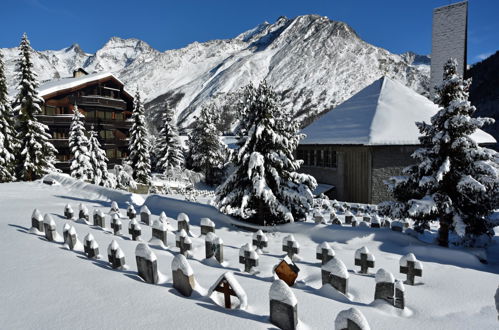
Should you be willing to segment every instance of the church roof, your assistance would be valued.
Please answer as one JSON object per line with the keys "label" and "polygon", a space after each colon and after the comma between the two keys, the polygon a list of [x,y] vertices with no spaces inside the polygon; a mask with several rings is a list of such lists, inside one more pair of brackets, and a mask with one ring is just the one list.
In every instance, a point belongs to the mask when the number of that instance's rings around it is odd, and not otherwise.
{"label": "church roof", "polygon": [[[415,123],[423,121],[429,123],[432,116],[438,112],[438,106],[425,97],[398,82],[386,77],[382,77],[347,100],[318,118],[308,126],[301,131],[307,135],[300,144],[330,144],[363,145],[419,145],[419,131]],[[495,143],[496,141],[492,136],[480,129],[470,136],[478,143]]]}

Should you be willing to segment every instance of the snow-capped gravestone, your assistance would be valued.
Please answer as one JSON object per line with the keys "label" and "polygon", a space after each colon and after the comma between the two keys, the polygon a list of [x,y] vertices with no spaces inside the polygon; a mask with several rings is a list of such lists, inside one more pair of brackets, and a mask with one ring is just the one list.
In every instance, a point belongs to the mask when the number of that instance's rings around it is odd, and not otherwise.
{"label": "snow-capped gravestone", "polygon": [[333,225],[342,226],[342,223],[340,219],[338,218],[334,218],[332,221],[332,223]]}
{"label": "snow-capped gravestone", "polygon": [[326,222],[325,218],[321,212],[315,212],[313,218],[314,222],[317,224],[326,223]]}
{"label": "snow-capped gravestone", "polygon": [[153,251],[149,247],[148,245],[143,243],[139,243],[136,248],[135,253],[136,257],[137,269],[139,276],[146,282],[152,284],[158,284],[158,277],[157,258]]}
{"label": "snow-capped gravestone", "polygon": [[72,219],[74,215],[74,212],[70,204],[66,204],[65,208],[64,209],[64,215],[66,218],[67,219]]}
{"label": "snow-capped gravestone", "polygon": [[206,235],[211,232],[212,233],[216,232],[215,231],[215,224],[211,219],[207,218],[201,218],[200,227],[201,225],[201,235]]}
{"label": "snow-capped gravestone", "polygon": [[43,221],[44,229],[45,236],[48,241],[53,241],[56,239],[57,235],[56,228],[56,224],[55,222],[49,214],[45,214]]}
{"label": "snow-capped gravestone", "polygon": [[394,231],[398,232],[402,232],[404,227],[404,223],[400,221],[396,220],[398,221],[393,221],[391,224],[391,230]]}
{"label": "snow-capped gravestone", "polygon": [[282,249],[285,252],[287,252],[287,256],[292,260],[293,260],[294,256],[299,253],[300,249],[298,242],[297,242],[292,234],[291,234],[289,235],[288,235],[283,238]]}
{"label": "snow-capped gravestone", "polygon": [[187,235],[190,231],[190,227],[189,223],[190,221],[188,215],[184,213],[180,213],[177,217],[177,228],[179,233],[182,229],[183,230],[186,232]]}
{"label": "snow-capped gravestone", "polygon": [[262,230],[259,230],[253,234],[252,240],[252,244],[257,250],[263,251],[263,247],[264,248],[268,247],[268,239],[266,235],[264,234]]}
{"label": "snow-capped gravestone", "polygon": [[375,214],[371,219],[371,228],[380,228],[381,226],[381,220],[379,216]]}
{"label": "snow-capped gravestone", "polygon": [[331,210],[330,215],[330,222],[334,221],[333,220],[338,218],[336,212],[333,210]]}
{"label": "snow-capped gravestone", "polygon": [[85,236],[84,241],[84,252],[87,256],[89,258],[98,258],[99,254],[99,247],[92,234],[90,233],[89,233]]}
{"label": "snow-capped gravestone", "polygon": [[297,300],[293,292],[285,282],[281,280],[275,280],[272,284],[269,291],[270,307],[270,322],[278,327],[282,329],[296,329],[298,323]]}
{"label": "snow-capped gravestone", "polygon": [[181,229],[180,232],[176,233],[176,245],[180,250],[180,254],[184,255],[185,256],[189,255],[192,248],[192,242],[191,240],[184,229]]}
{"label": "snow-capped gravestone", "polygon": [[116,201],[112,201],[110,209],[110,213],[119,213],[119,209],[118,205]]}
{"label": "snow-capped gravestone", "polygon": [[223,240],[215,234],[212,232],[210,232],[206,235],[205,240],[205,254],[207,259],[214,257],[220,263],[224,262],[223,261]]}
{"label": "snow-capped gravestone", "polygon": [[173,258],[171,268],[172,266],[173,283],[173,287],[180,293],[185,296],[191,296],[195,286],[194,274],[192,269],[184,255],[178,254]]}
{"label": "snow-capped gravestone", "polygon": [[322,285],[329,284],[337,290],[344,294],[347,294],[348,286],[348,281],[349,275],[346,267],[342,261],[337,258],[333,258],[321,267]]}
{"label": "snow-capped gravestone", "polygon": [[362,313],[356,308],[349,308],[351,309],[341,311],[337,316],[335,320],[335,330],[370,330],[370,327],[366,319]]}
{"label": "snow-capped gravestone", "polygon": [[94,209],[93,216],[93,221],[94,225],[103,228],[105,228],[105,214],[99,209]]}
{"label": "snow-capped gravestone", "polygon": [[259,262],[259,257],[255,250],[254,250],[253,246],[247,243],[240,248],[239,253],[239,263],[244,264],[244,271],[250,273],[251,273],[253,267],[257,267]]}
{"label": "snow-capped gravestone", "polygon": [[122,223],[120,219],[119,218],[118,214],[114,214],[112,215],[111,226],[114,235],[120,235],[121,233],[122,227]]}
{"label": "snow-capped gravestone", "polygon": [[107,250],[108,256],[108,260],[111,265],[113,269],[125,267],[125,257],[124,253],[116,241],[116,240],[113,239],[111,243],[109,245]]}
{"label": "snow-capped gravestone", "polygon": [[364,215],[362,220],[365,222],[370,223],[372,218],[371,215],[367,214]]}
{"label": "snow-capped gravestone", "polygon": [[359,220],[357,220],[354,216],[351,222],[351,226],[353,227],[357,227],[359,222]]}
{"label": "snow-capped gravestone", "polygon": [[147,225],[150,225],[151,219],[151,212],[146,205],[143,205],[140,210],[140,221],[143,223]]}
{"label": "snow-capped gravestone", "polygon": [[126,213],[128,218],[131,219],[135,219],[136,217],[136,211],[133,205],[129,205],[127,208],[127,213]]}
{"label": "snow-capped gravestone", "polygon": [[79,205],[79,212],[78,217],[79,219],[83,219],[88,222],[89,220],[89,212],[87,207],[81,203]]}
{"label": "snow-capped gravestone", "polygon": [[358,227],[361,228],[369,228],[369,226],[368,222],[362,221],[361,220],[358,224]]}
{"label": "snow-capped gravestone", "polygon": [[129,222],[128,231],[131,236],[132,236],[132,240],[136,241],[139,240],[140,240],[141,232],[141,227],[135,218],[134,218]]}
{"label": "snow-capped gravestone", "polygon": [[385,228],[390,228],[391,226],[391,220],[389,218],[385,217],[382,222],[382,226]]}
{"label": "snow-capped gravestone", "polygon": [[316,259],[321,260],[321,264],[323,265],[327,263],[327,262],[335,257],[335,253],[334,251],[327,242],[322,242],[324,243],[319,244],[316,249]]}
{"label": "snow-capped gravestone", "polygon": [[34,210],[31,217],[31,221],[32,227],[42,233],[44,232],[43,216],[42,215],[38,209],[34,209]]}
{"label": "snow-capped gravestone", "polygon": [[287,256],[285,256],[285,258],[276,266],[274,271],[278,278],[284,281],[289,286],[293,286],[300,270],[292,260],[292,259]]}
{"label": "snow-capped gravestone", "polygon": [[69,229],[72,227],[68,224],[70,223],[65,223],[63,227],[63,240],[65,243],[68,235]]}
{"label": "snow-capped gravestone", "polygon": [[64,241],[70,250],[74,250],[75,247],[78,241],[78,237],[74,226],[70,226],[66,234],[66,237]]}
{"label": "snow-capped gravestone", "polygon": [[390,304],[397,308],[403,309],[405,304],[404,297],[404,293],[405,289],[401,281],[396,281],[391,273],[382,268],[377,271],[375,279],[376,281],[375,295],[374,299],[380,299],[384,300]]}
{"label": "snow-capped gravestone", "polygon": [[[247,295],[234,276],[233,272],[226,272],[218,278],[218,279],[210,289],[208,295],[216,304],[222,305],[222,301],[219,296],[221,292],[223,295],[223,306],[230,309],[233,308],[246,309],[247,305]],[[231,297],[236,297],[239,301],[232,300]]]}
{"label": "snow-capped gravestone", "polygon": [[375,260],[374,256],[370,253],[367,247],[361,247],[360,249],[356,250],[355,255],[355,265],[361,267],[360,273],[367,274],[368,272],[368,268],[373,268],[375,265]]}
{"label": "snow-capped gravestone", "polygon": [[421,277],[423,268],[422,263],[418,261],[413,253],[409,253],[401,258],[399,263],[400,267],[400,273],[407,274],[407,279],[405,283],[410,285],[414,285],[415,276]]}
{"label": "snow-capped gravestone", "polygon": [[167,228],[166,224],[159,220],[154,220],[152,226],[151,231],[152,229],[152,238],[160,240],[163,244],[165,246],[167,246]]}

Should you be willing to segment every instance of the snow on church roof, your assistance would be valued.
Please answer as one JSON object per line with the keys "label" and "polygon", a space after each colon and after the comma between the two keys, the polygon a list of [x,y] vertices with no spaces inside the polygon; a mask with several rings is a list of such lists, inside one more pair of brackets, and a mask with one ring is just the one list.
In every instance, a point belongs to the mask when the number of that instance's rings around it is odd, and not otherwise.
{"label": "snow on church roof", "polygon": [[[415,122],[422,121],[429,123],[431,118],[438,110],[438,106],[423,96],[398,82],[386,77],[382,77],[356,94],[346,101],[317,119],[311,124],[302,130],[307,136],[300,144],[342,144],[365,145],[414,145],[419,144],[418,138],[420,134]],[[470,136],[478,143],[496,143],[495,138],[480,129]]]}

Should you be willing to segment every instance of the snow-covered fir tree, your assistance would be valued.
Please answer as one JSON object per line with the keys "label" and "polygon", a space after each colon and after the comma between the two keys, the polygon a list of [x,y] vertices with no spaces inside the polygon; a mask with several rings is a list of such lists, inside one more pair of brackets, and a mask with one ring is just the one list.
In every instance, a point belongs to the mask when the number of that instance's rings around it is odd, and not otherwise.
{"label": "snow-covered fir tree", "polygon": [[150,148],[147,133],[144,114],[144,109],[139,90],[137,89],[134,100],[134,107],[131,119],[133,123],[130,130],[129,151],[128,163],[133,168],[133,177],[136,182],[143,184],[150,184],[151,180]]}
{"label": "snow-covered fir tree", "polygon": [[17,142],[15,136],[14,117],[7,91],[7,86],[4,67],[3,56],[0,52],[0,182],[7,182],[15,180],[15,153]]}
{"label": "snow-covered fir tree", "polygon": [[107,187],[112,187],[113,185],[112,180],[108,171],[108,159],[105,152],[101,147],[101,145],[98,139],[97,134],[92,128],[89,132],[89,143],[90,163],[92,167],[93,177],[91,181],[94,185],[95,184]]}
{"label": "snow-covered fir tree", "polygon": [[464,80],[457,72],[457,62],[451,59],[445,64],[443,82],[436,89],[436,102],[440,108],[439,112],[431,118],[431,123],[416,123],[422,135],[420,139],[421,147],[411,155],[418,163],[404,169],[404,176],[392,178],[389,187],[398,202],[384,203],[382,209],[396,216],[409,216],[415,219],[419,229],[427,228],[430,220],[439,220],[439,245],[448,246],[449,230],[454,230],[462,239],[462,243],[471,246],[478,246],[486,244],[493,233],[488,217],[494,209],[499,208],[499,157],[496,151],[479,146],[470,136],[483,125],[493,123],[491,118],[472,118],[476,108],[468,102],[468,91],[471,80]]}
{"label": "snow-covered fir tree", "polygon": [[238,120],[235,130],[234,129],[237,140],[238,147],[240,147],[244,144],[250,128],[253,124],[256,118],[256,114],[251,111],[251,106],[254,104],[256,96],[256,90],[252,83],[251,83],[246,86],[241,94],[241,98],[236,105],[237,112],[239,113]]}
{"label": "snow-covered fir tree", "polygon": [[71,176],[77,179],[93,182],[94,172],[90,159],[91,155],[89,147],[89,140],[87,136],[87,133],[82,120],[84,117],[79,110],[77,105],[74,105],[73,111],[73,115],[70,127],[68,142],[72,158],[70,162],[70,166]]}
{"label": "snow-covered fir tree", "polygon": [[194,126],[189,135],[188,144],[188,157],[190,160],[190,164],[193,170],[204,173],[205,178],[205,182],[210,185],[220,184],[223,179],[225,162],[227,158],[227,147],[221,139],[221,134],[216,125],[218,115],[215,106],[203,108],[199,118],[195,121]]}
{"label": "snow-covered fir tree", "polygon": [[222,185],[216,191],[215,205],[224,213],[245,219],[251,222],[262,223],[268,225],[304,219],[307,213],[313,206],[313,196],[312,191],[316,186],[316,180],[309,175],[297,173],[302,161],[294,159],[293,154],[304,135],[298,134],[299,126],[288,113],[284,113],[277,105],[275,94],[263,81],[255,91],[254,99],[248,107],[248,113],[255,116],[247,130],[247,134],[235,157],[236,169]]}
{"label": "snow-covered fir tree", "polygon": [[162,124],[161,129],[157,138],[157,144],[156,155],[158,160],[157,163],[157,171],[165,173],[169,171],[178,171],[184,166],[184,157],[182,148],[178,134],[176,125],[173,118],[173,109],[166,108],[162,116]]}
{"label": "snow-covered fir tree", "polygon": [[55,160],[56,148],[49,142],[50,136],[47,126],[39,122],[36,116],[41,113],[41,107],[45,101],[37,93],[38,83],[31,58],[32,49],[26,34],[24,34],[19,47],[19,58],[17,62],[17,76],[19,83],[17,89],[18,93],[14,101],[14,113],[18,115],[17,122],[17,138],[19,141],[19,147],[16,152],[17,174],[17,179],[30,181],[40,178],[45,174],[52,171],[56,171],[54,166]]}

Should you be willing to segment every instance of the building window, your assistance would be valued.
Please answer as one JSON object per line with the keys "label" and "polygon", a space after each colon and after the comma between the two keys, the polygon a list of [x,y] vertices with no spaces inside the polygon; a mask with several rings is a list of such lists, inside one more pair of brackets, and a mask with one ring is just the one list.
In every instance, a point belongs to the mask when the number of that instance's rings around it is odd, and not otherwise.
{"label": "building window", "polygon": [[111,159],[115,158],[115,154],[116,150],[114,149],[106,149],[106,154],[107,158]]}
{"label": "building window", "polygon": [[103,139],[114,139],[114,134],[112,130],[101,130],[99,133],[100,137]]}
{"label": "building window", "polygon": [[325,148],[309,149],[299,149],[297,152],[297,159],[303,160],[303,166],[318,167],[325,167],[334,168],[337,166],[336,161],[336,151],[332,150],[332,148],[326,147]]}

